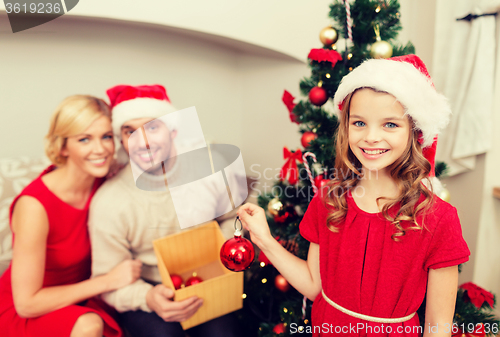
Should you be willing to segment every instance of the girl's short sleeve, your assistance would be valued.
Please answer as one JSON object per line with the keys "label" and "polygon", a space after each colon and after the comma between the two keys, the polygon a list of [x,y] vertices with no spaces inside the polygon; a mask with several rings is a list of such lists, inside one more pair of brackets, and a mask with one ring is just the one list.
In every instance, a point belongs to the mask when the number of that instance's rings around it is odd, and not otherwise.
{"label": "girl's short sleeve", "polygon": [[453,207],[445,212],[438,223],[433,234],[424,264],[424,268],[427,272],[429,268],[436,269],[448,267],[460,264],[469,261],[470,252],[466,243],[462,235],[462,230],[456,208]]}
{"label": "girl's short sleeve", "polygon": [[322,206],[320,197],[318,193],[311,201],[305,214],[300,224],[300,233],[304,238],[310,242],[315,243],[319,243],[319,213]]}

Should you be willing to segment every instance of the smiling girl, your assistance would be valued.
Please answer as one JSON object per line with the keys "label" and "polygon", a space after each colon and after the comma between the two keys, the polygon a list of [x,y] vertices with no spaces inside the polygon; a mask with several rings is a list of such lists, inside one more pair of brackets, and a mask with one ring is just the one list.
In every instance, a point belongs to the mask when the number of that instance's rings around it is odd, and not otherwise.
{"label": "smiling girl", "polygon": [[129,284],[140,276],[141,262],[129,260],[118,265],[108,274],[90,279],[91,256],[87,226],[88,208],[92,197],[108,172],[113,157],[114,147],[109,108],[103,100],[89,96],[78,95],[65,98],[52,116],[46,142],[46,154],[53,163],[15,198],[10,209],[10,222],[13,233],[13,258],[11,264],[0,279],[0,324],[3,336],[13,337],[34,336],[121,336],[122,332],[103,304],[94,296],[104,292],[111,291]]}
{"label": "smiling girl", "polygon": [[[339,126],[336,142],[335,172],[342,172],[312,199],[300,225],[301,235],[311,242],[307,262],[290,253],[271,236],[263,209],[248,203],[239,209],[238,214],[254,241],[283,276],[301,293],[313,300],[311,333],[315,336],[339,335],[346,336],[444,336],[451,336],[458,277],[457,265],[467,261],[470,253],[463,237],[456,209],[434,195],[434,157],[438,133],[447,125],[450,112],[446,99],[435,91],[423,62],[414,55],[387,60],[367,60],[343,79],[335,95],[334,104],[338,106]],[[416,312],[426,297],[425,326],[421,327]]]}

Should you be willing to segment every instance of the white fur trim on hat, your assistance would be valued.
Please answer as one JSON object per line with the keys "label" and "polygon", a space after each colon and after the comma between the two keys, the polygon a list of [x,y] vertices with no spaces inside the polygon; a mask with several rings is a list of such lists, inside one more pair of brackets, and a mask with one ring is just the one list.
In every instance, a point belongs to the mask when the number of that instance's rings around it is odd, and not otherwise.
{"label": "white fur trim on hat", "polygon": [[347,96],[358,88],[369,87],[389,93],[395,97],[404,107],[407,114],[412,117],[416,127],[422,132],[424,142],[421,147],[427,147],[432,145],[434,139],[448,123],[451,113],[451,109],[445,96],[437,93],[430,79],[411,64],[406,62],[382,59],[371,59],[364,62],[343,78],[334,97],[335,114],[340,115],[339,105]]}
{"label": "white fur trim on hat", "polygon": [[[167,101],[144,97],[133,99],[122,102],[112,108],[112,125],[114,134],[120,137],[121,131],[121,126],[126,122],[130,120],[150,117],[151,118],[158,118],[177,110],[174,106]],[[169,123],[168,127],[172,130],[178,126],[173,123]]]}

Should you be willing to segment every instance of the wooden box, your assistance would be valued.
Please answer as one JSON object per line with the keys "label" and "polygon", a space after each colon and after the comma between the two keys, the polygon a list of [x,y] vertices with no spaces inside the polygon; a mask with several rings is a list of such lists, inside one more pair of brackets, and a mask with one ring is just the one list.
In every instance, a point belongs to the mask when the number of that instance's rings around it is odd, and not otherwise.
{"label": "wooden box", "polygon": [[163,284],[167,287],[174,289],[170,274],[179,274],[185,282],[195,271],[204,282],[176,290],[174,300],[180,301],[196,295],[204,300],[203,304],[193,316],[180,324],[185,330],[234,311],[243,308],[243,272],[238,273],[227,270],[220,261],[220,248],[226,240],[223,235],[217,222],[213,221],[207,224],[187,230],[153,241],[154,248],[158,261],[158,265]]}

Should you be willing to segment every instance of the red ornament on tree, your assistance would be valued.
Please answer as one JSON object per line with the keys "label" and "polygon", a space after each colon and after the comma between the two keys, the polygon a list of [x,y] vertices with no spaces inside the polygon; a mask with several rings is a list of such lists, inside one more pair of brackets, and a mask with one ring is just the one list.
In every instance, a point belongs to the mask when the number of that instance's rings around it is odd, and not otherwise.
{"label": "red ornament on tree", "polygon": [[274,217],[275,222],[280,223],[286,223],[293,220],[297,215],[297,214],[293,206],[289,205],[287,205],[280,211]]}
{"label": "red ornament on tree", "polygon": [[182,277],[176,274],[171,274],[170,276],[173,283],[174,287],[176,290],[181,288],[183,284],[183,280]]}
{"label": "red ornament on tree", "polygon": [[304,148],[310,147],[309,146],[311,141],[317,139],[318,135],[315,133],[311,131],[308,131],[304,132],[301,138],[301,143]]}
{"label": "red ornament on tree", "polygon": [[310,90],[309,95],[309,99],[311,103],[317,106],[322,106],[328,99],[328,95],[325,89],[318,85]]}
{"label": "red ornament on tree", "polygon": [[323,175],[319,175],[314,178],[314,183],[317,188],[320,189],[329,181],[328,179],[324,179],[324,177]]}
{"label": "red ornament on tree", "polygon": [[275,287],[279,290],[284,293],[288,291],[291,287],[287,280],[281,275],[280,274],[275,277]]}
{"label": "red ornament on tree", "polygon": [[281,334],[285,333],[285,327],[284,323],[280,323],[278,324],[273,328],[273,332],[276,334]]}
{"label": "red ornament on tree", "polygon": [[186,287],[189,286],[197,284],[202,282],[204,280],[195,274],[197,273],[193,273],[193,276],[189,278],[186,282]]}
{"label": "red ornament on tree", "polygon": [[225,242],[221,248],[220,255],[221,261],[226,268],[232,271],[238,272],[243,271],[249,267],[254,259],[255,253],[253,245],[250,241],[242,237],[241,231],[243,227],[241,226],[241,230],[236,228],[236,222],[239,220],[241,225],[241,220],[240,221],[238,216],[235,221],[235,229],[234,238],[231,239]]}

